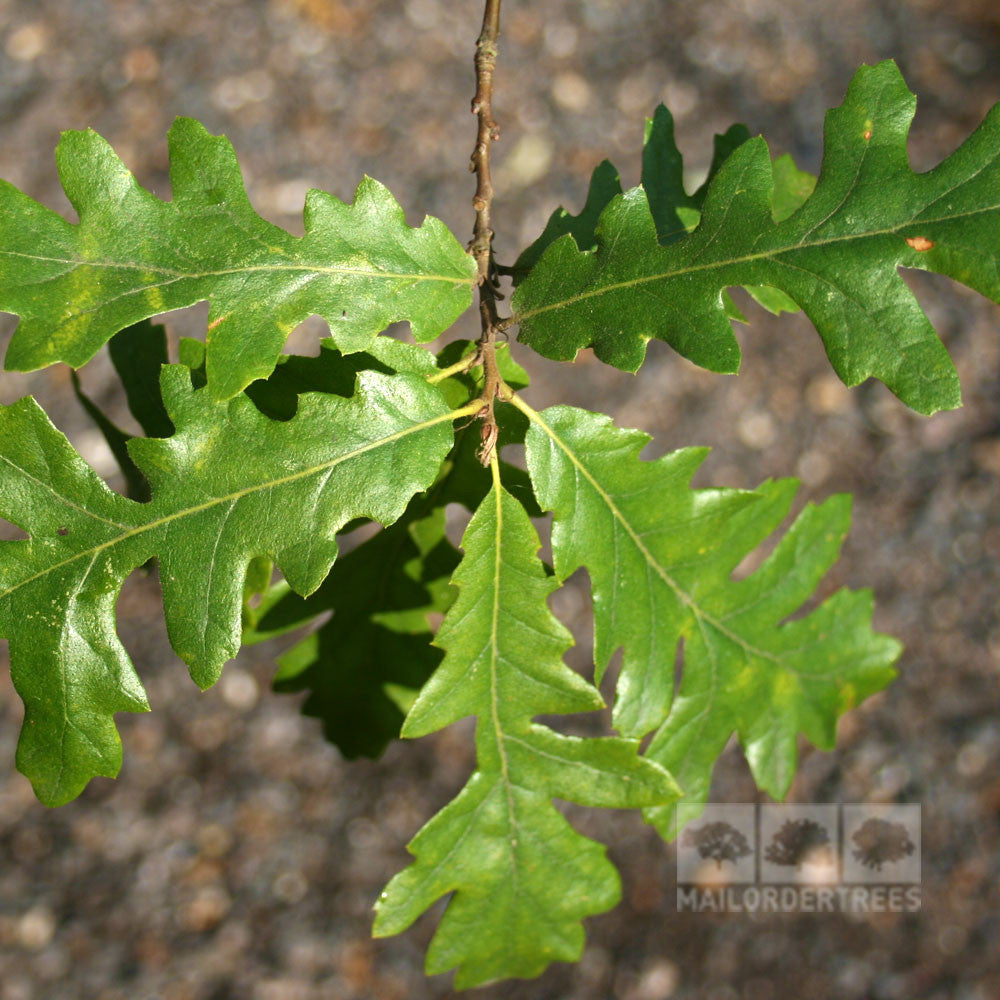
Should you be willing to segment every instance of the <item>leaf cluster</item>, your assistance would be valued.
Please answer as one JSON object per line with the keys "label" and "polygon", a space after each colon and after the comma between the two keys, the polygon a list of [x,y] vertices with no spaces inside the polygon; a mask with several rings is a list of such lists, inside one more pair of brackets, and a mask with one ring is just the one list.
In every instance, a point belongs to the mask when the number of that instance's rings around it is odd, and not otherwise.
{"label": "leaf cluster", "polygon": [[[305,236],[293,238],[252,211],[230,143],[183,118],[170,130],[172,201],[145,192],[96,133],[67,132],[56,155],[76,225],[0,183],[0,307],[22,317],[5,359],[8,370],[84,364],[106,343],[142,436],[129,437],[73,384],[123,469],[127,497],[100,479],[30,397],[0,409],[0,513],[30,537],[0,544],[0,633],[10,641],[13,682],[26,707],[16,762],[46,804],[67,803],[95,776],[115,776],[123,756],[114,714],[149,710],[142,683],[115,630],[115,600],[128,574],[155,560],[171,645],[201,688],[211,686],[242,645],[295,635],[278,658],[275,689],[305,693],[303,708],[347,757],[376,756],[397,736],[416,738],[474,717],[477,766],[464,788],[408,845],[414,861],[391,881],[376,905],[375,935],[398,934],[443,896],[452,896],[427,956],[431,973],[455,969],[458,987],[540,973],[551,961],[577,958],[583,945],[582,919],[616,904],[621,886],[603,846],[577,833],[553,801],[638,810],[667,839],[677,835],[676,803],[705,801],[715,760],[735,732],[761,789],[780,799],[794,777],[799,736],[831,748],[839,716],[891,681],[899,643],[871,630],[872,595],[847,589],[813,600],[849,530],[850,498],[840,495],[800,510],[784,531],[798,483],[768,480],[753,490],[691,488],[706,450],[688,447],[651,462],[640,457],[650,438],[601,414],[559,404],[537,411],[523,397],[529,375],[499,347],[498,448],[487,468],[478,461],[484,377],[477,345],[453,341],[436,354],[379,334],[404,319],[418,342],[434,340],[472,302],[477,264],[437,219],[412,229],[386,188],[365,178],[350,205],[315,190],[305,200]],[[740,285],[772,312],[802,308],[816,326],[835,370],[849,386],[873,375],[921,413],[958,404],[952,362],[898,272],[900,265],[936,270],[1000,300],[1000,113],[996,109],[961,148],[927,175],[911,172],[904,147],[914,102],[892,63],[860,70],[842,106],[827,115],[824,167],[815,180],[737,125],[718,138],[708,180],[688,194],[669,112],[661,107],[647,124],[640,186],[624,193],[611,164],[598,166],[582,213],[559,211],[514,264],[513,316],[521,341],[547,357],[569,360],[586,347],[617,368],[638,370],[652,337],[712,371],[736,371],[740,357],[731,322],[744,319],[727,290]],[[562,659],[573,638],[548,606],[551,593],[582,567],[593,600],[595,674],[591,683]],[[204,299],[211,303],[206,341],[181,340],[172,364],[166,334],[148,318]],[[604,708],[598,686],[618,650],[622,655],[610,716],[616,735],[569,736],[559,717]],[[331,327],[316,358],[281,354],[286,335],[312,313]],[[776,544],[754,573],[737,578],[734,569],[773,538]],[[460,547],[449,541],[449,508],[470,514]],[[550,518],[552,567],[540,561],[539,517]],[[497,455],[523,446],[524,467]]]}

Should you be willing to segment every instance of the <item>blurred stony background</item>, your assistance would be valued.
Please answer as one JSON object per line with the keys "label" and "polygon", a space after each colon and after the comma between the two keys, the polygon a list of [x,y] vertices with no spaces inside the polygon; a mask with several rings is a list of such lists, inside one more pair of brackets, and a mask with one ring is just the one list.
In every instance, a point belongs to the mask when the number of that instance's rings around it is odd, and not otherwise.
{"label": "blurred stony background", "polygon": [[[998,566],[1000,558],[1000,312],[946,279],[907,275],[961,370],[966,408],[926,419],[911,414],[877,383],[849,392],[831,375],[818,339],[802,317],[771,318],[751,306],[739,379],[701,373],[656,342],[638,378],[586,360],[570,369],[514,349],[536,378],[528,399],[600,407],[656,435],[649,455],[692,443],[714,447],[697,483],[748,486],[767,476],[800,475],[805,500],[848,489],[855,494],[855,528],[829,585],[873,586],[879,628],[905,640],[900,680],[843,721],[836,753],[804,750],[791,801],[914,802],[923,806],[923,908],[918,914],[717,916],[675,912],[673,851],[633,814],[570,810],[578,828],[608,843],[625,885],[621,907],[588,923],[588,948],[579,966],[555,966],[539,980],[483,989],[474,996],[534,1000],[768,1000],[785,997],[980,1000],[1000,996],[1000,772]],[[201,696],[165,643],[156,579],[135,573],[119,600],[120,631],[149,689],[152,715],[121,718],[126,762],[118,782],[96,781],[76,803],[48,812],[12,767],[21,710],[5,671],[0,677],[0,1000],[417,1000],[451,995],[450,977],[424,978],[421,960],[436,914],[399,939],[370,941],[370,906],[384,882],[407,861],[403,844],[463,783],[473,761],[467,725],[388,751],[381,761],[345,763],[291,698],[268,692],[274,649],[257,647],[228,668],[216,688]],[[315,185],[347,199],[365,171],[389,185],[414,223],[430,211],[461,235],[471,230],[471,55],[481,13],[480,0],[0,0],[0,174],[49,205],[68,211],[51,155],[61,129],[91,126],[108,138],[145,185],[168,197],[165,132],[175,114],[193,115],[234,140],[254,203],[265,217],[298,232],[304,190]],[[577,211],[592,167],[606,155],[635,183],[643,119],[661,99],[673,108],[693,184],[705,174],[713,133],[740,119],[813,172],[820,166],[822,110],[837,104],[856,65],[895,56],[920,102],[910,149],[915,168],[928,169],[968,135],[1000,93],[1000,15],[995,0],[711,0],[665,3],[649,0],[507,0],[495,108],[505,135],[496,150],[498,255],[508,263],[560,201]],[[114,465],[72,398],[67,370],[0,377],[0,402],[33,392],[101,472],[114,478]],[[720,801],[753,801],[757,795],[737,747],[719,763],[713,797]],[[586,600],[578,579],[556,597],[555,608],[582,639],[572,662],[588,671]],[[102,355],[83,371],[84,385],[125,425],[130,426]],[[204,307],[167,317],[172,336],[204,330]],[[297,349],[313,351],[319,323],[295,335]]]}

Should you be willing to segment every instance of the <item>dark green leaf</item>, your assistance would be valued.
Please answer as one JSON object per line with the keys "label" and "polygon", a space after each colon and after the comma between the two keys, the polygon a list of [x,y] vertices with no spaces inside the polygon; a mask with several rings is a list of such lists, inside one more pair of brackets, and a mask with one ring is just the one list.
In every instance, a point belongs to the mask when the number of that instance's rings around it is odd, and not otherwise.
{"label": "dark green leaf", "polygon": [[[159,385],[160,369],[168,361],[165,328],[144,321],[115,334],[108,343],[109,354],[125,390],[130,411],[147,436],[166,437],[173,433],[173,428],[162,402]],[[76,373],[72,372],[72,384],[78,400],[101,432],[124,475],[128,498],[144,503],[150,498],[149,485],[128,453],[127,444],[131,437],[114,424],[107,416],[83,391]]]}
{"label": "dark green leaf", "polygon": [[[710,184],[726,160],[737,148],[750,139],[750,132],[744,124],[734,124],[724,133],[715,135],[713,142],[713,156],[709,170],[705,180],[692,197],[693,204],[699,211],[704,202]],[[776,165],[775,170],[777,187],[778,181],[778,171]],[[648,186],[644,177],[644,187]],[[790,161],[792,157],[785,157]]]}
{"label": "dark green leaf", "polygon": [[[772,214],[776,222],[781,222],[790,217],[803,205],[815,189],[816,177],[798,169],[790,155],[776,157],[772,165],[774,186],[772,200]],[[798,312],[798,304],[779,289],[767,286],[757,286],[749,285],[744,288],[761,306],[776,315],[786,312]]]}
{"label": "dark green leaf", "polygon": [[[332,610],[332,618],[280,657],[274,688],[283,692],[310,691],[302,712],[322,721],[325,736],[348,757],[379,757],[389,741],[399,736],[404,714],[397,703],[400,688],[416,694],[441,660],[441,652],[433,646],[428,614],[445,612],[453,599],[449,580],[459,556],[446,537],[444,509],[439,507],[420,519],[407,515],[339,559],[319,589],[308,597],[300,597],[284,584],[272,590],[259,612],[252,640],[274,636],[305,623],[318,614]],[[424,501],[418,498],[410,507],[424,507]]]}
{"label": "dark green leaf", "polygon": [[932,171],[917,176],[908,164],[905,142],[915,103],[893,63],[860,69],[842,106],[827,114],[824,165],[814,193],[793,215],[775,224],[772,196],[774,172],[763,139],[749,139],[730,155],[708,188],[699,225],[693,234],[661,247],[645,194],[640,187],[612,200],[600,218],[597,250],[582,252],[565,236],[552,244],[514,295],[514,308],[523,340],[550,358],[569,359],[589,345],[603,361],[633,372],[642,364],[648,338],[661,338],[698,365],[716,371],[736,371],[741,356],[721,299],[724,288],[738,285],[775,287],[803,308],[818,329],[835,370],[848,386],[876,376],[913,409],[926,413],[959,405],[958,379],[947,352],[897,270],[902,265],[944,273],[1000,301],[1000,105],[962,147]]}
{"label": "dark green leaf", "polygon": [[[706,181],[690,196],[684,187],[683,159],[675,141],[672,114],[661,104],[652,118],[646,120],[641,186],[646,193],[659,242],[664,244],[674,241],[697,227],[701,209],[709,184],[730,154],[751,137],[744,125],[733,125],[723,134],[714,136],[714,154]],[[596,226],[603,210],[621,190],[617,172],[606,160],[594,173],[586,206],[579,217],[569,216],[562,208],[553,214],[543,234],[522,254],[515,266],[515,284],[523,280],[547,246],[569,231],[580,249],[591,250],[597,244]],[[816,178],[797,170],[791,156],[785,155],[774,161],[774,210],[777,221],[791,214],[811,192]],[[779,290],[760,286],[751,286],[746,289],[756,301],[771,312],[797,311],[798,306]],[[723,292],[723,303],[727,317],[742,323],[748,322],[728,293]]]}
{"label": "dark green leaf", "polygon": [[593,172],[586,201],[583,209],[579,215],[573,216],[561,207],[553,213],[541,235],[519,255],[513,269],[515,284],[524,278],[534,266],[546,248],[553,242],[566,234],[570,234],[581,249],[590,249],[595,243],[595,228],[600,214],[613,197],[623,192],[618,172],[610,162],[605,159]]}
{"label": "dark green leaf", "polygon": [[[659,105],[652,119],[646,119],[642,159],[641,185],[646,193],[659,241],[665,243],[674,240],[696,225],[700,210],[708,185],[732,151],[749,138],[749,132],[744,125],[733,125],[725,134],[714,136],[714,153],[707,180],[692,196],[688,194],[684,185],[683,159],[675,140],[673,116],[664,105]],[[587,249],[596,244],[596,233]]]}
{"label": "dark green leaf", "polygon": [[74,393],[84,410],[99,429],[125,478],[127,497],[142,503],[150,498],[149,485],[129,454],[127,445],[131,437],[114,424],[110,419],[83,391],[76,373],[72,372],[71,377]]}
{"label": "dark green leaf", "polygon": [[[665,242],[677,237],[696,225],[707,185],[729,154],[750,136],[744,125],[733,125],[724,135],[715,135],[713,160],[706,183],[692,195],[687,194],[683,181],[683,160],[674,138],[673,116],[664,105],[659,105],[652,119],[646,120],[643,150],[641,184],[647,194],[660,239]],[[614,198],[622,193],[619,172],[606,159],[593,172],[585,205],[579,216],[572,216],[563,208],[557,209],[550,218],[543,232],[519,257],[513,269],[515,285],[524,279],[549,245],[566,234],[571,234],[580,250],[592,250],[597,242],[596,229],[601,213]]]}

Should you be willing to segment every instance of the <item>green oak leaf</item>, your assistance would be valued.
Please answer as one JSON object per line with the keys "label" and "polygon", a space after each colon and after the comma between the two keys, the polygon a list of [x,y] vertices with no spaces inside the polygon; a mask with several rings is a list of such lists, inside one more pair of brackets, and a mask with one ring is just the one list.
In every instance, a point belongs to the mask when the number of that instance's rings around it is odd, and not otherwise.
{"label": "green oak leaf", "polygon": [[[728,155],[750,135],[744,125],[734,125],[725,133],[714,137],[714,154],[707,181],[691,196],[683,185],[683,159],[675,141],[672,113],[662,104],[657,107],[653,118],[646,120],[642,162],[641,185],[647,193],[660,239],[665,242],[680,235],[697,224],[700,207],[708,184]],[[520,254],[513,268],[515,285],[524,279],[549,245],[568,233],[582,251],[593,249],[597,242],[596,228],[602,212],[613,199],[623,193],[618,170],[606,159],[593,172],[585,204],[580,214],[575,217],[560,207],[551,215],[541,235]]]}
{"label": "green oak leaf", "polygon": [[731,153],[749,138],[749,131],[741,124],[732,125],[726,133],[714,136],[713,157],[706,180],[693,194],[689,195],[684,185],[683,157],[676,144],[673,116],[662,103],[656,110],[652,119],[646,119],[642,158],[641,186],[646,193],[659,241],[665,244],[683,235],[696,225],[709,183]]}
{"label": "green oak leaf", "polygon": [[694,363],[713,371],[736,372],[741,356],[723,304],[723,290],[733,286],[772,286],[803,308],[819,332],[835,371],[848,386],[876,376],[907,405],[925,414],[960,405],[960,391],[954,366],[923,311],[897,271],[900,266],[922,268],[950,276],[996,301],[1000,299],[1000,107],[994,107],[978,130],[953,154],[930,172],[916,175],[909,166],[905,142],[916,103],[892,61],[857,71],[843,104],[826,115],[824,164],[813,194],[787,218],[775,223],[776,206],[772,199],[774,172],[764,139],[749,139],[732,152],[708,187],[697,230],[661,247],[646,195],[640,187],[612,200],[597,226],[597,250],[582,252],[565,236],[552,244],[514,294],[513,307],[522,340],[546,356],[564,361],[590,345],[603,361],[628,371],[639,369],[650,337],[661,338]]}
{"label": "green oak leaf", "polygon": [[501,978],[537,976],[551,961],[578,959],[583,947],[582,918],[611,908],[621,895],[619,879],[602,846],[577,833],[550,801],[555,797],[587,805],[623,808],[651,806],[676,800],[680,792],[665,770],[637,755],[638,741],[615,738],[579,738],[562,735],[531,720],[536,715],[587,711],[602,707],[600,693],[561,661],[573,639],[547,608],[547,598],[556,585],[535,555],[540,542],[521,504],[503,489],[495,472],[494,485],[469,524],[463,539],[464,557],[452,579],[460,591],[435,640],[446,656],[421,692],[404,723],[403,736],[417,737],[470,715],[476,716],[477,770],[456,798],[425,825],[408,846],[416,861],[392,879],[376,904],[375,936],[387,936],[402,931],[445,894],[453,893],[427,955],[428,974],[457,967],[456,988],[470,987]]}
{"label": "green oak leaf", "polygon": [[[688,194],[683,182],[683,160],[675,141],[673,119],[667,108],[662,105],[657,108],[653,119],[647,119],[643,155],[641,186],[646,193],[659,242],[665,246],[697,228],[708,187],[730,154],[751,137],[745,125],[737,124],[714,137],[713,158],[705,181],[692,195]],[[786,154],[775,159],[772,166],[774,186],[773,211],[775,221],[779,221],[802,203],[811,191],[815,181],[812,175],[798,170],[791,156]],[[773,313],[798,310],[797,305],[777,289],[760,286],[745,286],[745,290],[761,305]],[[727,317],[742,323],[749,322],[725,290],[723,300]]]}
{"label": "green oak leaf", "polygon": [[[772,213],[775,222],[781,222],[793,215],[811,195],[815,188],[817,180],[815,176],[799,169],[790,155],[786,154],[776,158],[772,165],[773,182]],[[746,285],[745,289],[757,303],[773,314],[778,315],[784,312],[798,312],[798,304],[778,288],[760,285]]]}
{"label": "green oak leaf", "polygon": [[162,399],[176,432],[167,439],[137,438],[129,442],[130,455],[151,486],[152,501],[137,504],[109,490],[29,397],[0,409],[0,515],[21,527],[31,538],[0,543],[0,634],[10,639],[13,682],[26,707],[17,760],[43,802],[55,805],[73,798],[94,775],[115,775],[120,767],[122,749],[112,715],[148,708],[142,686],[114,630],[114,603],[127,574],[157,556],[170,642],[201,688],[211,685],[239,648],[244,585],[254,557],[273,559],[293,588],[306,596],[322,583],[337,555],[336,531],[353,518],[366,517],[389,525],[401,515],[412,495],[430,485],[451,445],[454,416],[438,391],[421,376],[362,371],[350,399],[318,393],[300,396],[296,417],[284,422],[269,420],[244,395],[226,403],[214,402],[207,389],[193,389],[190,369],[179,364],[161,369]]}
{"label": "green oak leaf", "polygon": [[[742,124],[734,124],[724,133],[715,135],[713,139],[713,156],[706,178],[692,196],[690,206],[699,212],[704,202],[710,184],[730,154],[750,138],[749,128]],[[657,130],[651,127],[650,120],[647,119],[645,149],[657,134]],[[662,129],[663,138],[659,141],[674,144],[672,120],[669,129]],[[775,179],[776,187],[780,186],[780,176],[775,160]],[[644,167],[643,186],[648,189],[653,179],[647,180]],[[684,189],[681,184],[677,197],[683,196]],[[690,228],[698,221],[695,219],[687,224],[686,228]],[[661,240],[670,235],[662,230],[664,234]],[[683,201],[678,201],[679,207],[684,207]],[[656,115],[653,122],[655,126]],[[790,161],[791,157],[786,155]]]}
{"label": "green oak leaf", "polygon": [[418,511],[427,505],[418,497],[406,515],[338,560],[320,587],[306,598],[294,593],[285,581],[272,588],[256,611],[254,631],[243,637],[245,644],[270,638],[304,625],[321,613],[332,612],[331,618],[279,657],[274,686],[278,692],[309,691],[301,711],[322,721],[325,737],[350,759],[360,756],[378,757],[400,733],[404,715],[398,703],[400,690],[410,691],[413,698],[441,660],[441,651],[430,644],[433,636],[427,615],[446,612],[454,596],[449,579],[458,561],[458,554],[445,535],[445,510],[439,506],[421,518]]}
{"label": "green oak leaf", "polygon": [[8,370],[33,370],[61,360],[77,368],[87,362],[114,333],[151,315],[210,300],[206,370],[213,397],[226,400],[273,369],[288,334],[307,317],[317,313],[329,322],[335,344],[345,353],[365,349],[393,321],[409,320],[416,340],[427,341],[444,331],[471,302],[476,270],[474,261],[440,221],[429,216],[418,229],[407,227],[402,209],[385,187],[365,177],[349,206],[326,192],[308,191],[304,208],[305,235],[298,238],[260,218],[249,203],[232,146],[225,137],[211,135],[196,120],[179,118],[168,132],[173,200],[163,201],[141,187],[102,138],[90,130],[64,133],[56,153],[63,186],[81,221],[75,226],[6,183],[0,181],[0,308],[22,317],[5,357]]}
{"label": "green oak leaf", "polygon": [[[788,512],[798,485],[794,480],[764,483],[757,491],[690,489],[690,481],[708,450],[688,448],[647,463],[638,457],[650,437],[639,431],[619,429],[605,416],[562,405],[537,413],[518,401],[533,422],[526,439],[527,464],[541,508],[553,511],[552,549],[555,574],[562,581],[582,566],[589,571],[594,605],[595,660],[598,680],[618,647],[624,652],[614,711],[615,726],[635,739],[657,730],[646,754],[669,769],[684,788],[686,801],[705,800],[713,763],[734,731],[739,734],[758,785],[777,798],[783,797],[794,774],[798,732],[825,749],[833,745],[836,717],[891,681],[899,643],[871,631],[871,593],[840,590],[810,613],[795,620],[837,557],[849,525],[850,497],[837,495],[818,507],[807,506],[759,569],[743,580],[733,580],[733,570],[774,532]],[[679,695],[674,699],[675,664],[680,642],[685,656]],[[663,830],[672,811],[663,806],[647,813]]]}

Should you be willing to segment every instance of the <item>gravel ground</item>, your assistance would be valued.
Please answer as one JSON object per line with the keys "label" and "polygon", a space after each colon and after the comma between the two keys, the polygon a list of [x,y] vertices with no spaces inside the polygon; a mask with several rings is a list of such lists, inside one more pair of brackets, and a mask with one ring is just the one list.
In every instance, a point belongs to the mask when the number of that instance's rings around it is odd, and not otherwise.
{"label": "gravel ground", "polygon": [[[837,752],[804,750],[791,801],[921,803],[923,811],[923,906],[918,914],[740,916],[675,912],[675,852],[631,814],[570,809],[574,824],[608,844],[624,879],[624,903],[589,923],[583,962],[554,967],[537,981],[485,988],[476,997],[569,1000],[767,1000],[779,997],[982,1000],[1000,995],[1000,878],[997,564],[1000,559],[1000,350],[997,307],[944,279],[906,275],[954,356],[964,383],[965,409],[924,420],[910,413],[877,383],[849,392],[831,375],[818,339],[801,316],[772,319],[753,307],[738,380],[701,373],[656,342],[638,378],[584,360],[571,369],[514,349],[536,378],[528,400],[600,407],[656,435],[650,454],[693,443],[714,447],[697,484],[749,486],[767,476],[800,475],[804,501],[847,489],[855,494],[855,528],[829,585],[873,586],[877,627],[906,642],[899,681],[843,720]],[[403,844],[463,783],[472,763],[468,725],[389,750],[381,760],[345,763],[291,698],[268,692],[274,648],[256,647],[227,669],[217,687],[201,696],[166,645],[155,578],[135,573],[119,601],[120,631],[148,687],[153,714],[120,718],[127,756],[118,782],[98,780],[74,804],[48,812],[12,768],[21,709],[4,671],[0,689],[0,1000],[385,1000],[450,996],[450,976],[423,977],[422,956],[438,915],[397,939],[370,941],[370,906],[384,882],[407,861]],[[471,52],[482,4],[439,0],[213,0],[0,0],[0,175],[67,213],[51,154],[61,128],[92,126],[108,138],[147,187],[168,195],[165,132],[175,114],[193,115],[234,140],[254,203],[267,218],[300,233],[304,189],[316,185],[347,199],[365,171],[389,185],[414,223],[430,211],[459,233],[471,231]],[[921,101],[910,146],[914,167],[928,169],[965,137],[1000,94],[1000,13],[992,0],[630,2],[541,0],[506,6],[495,110],[501,122],[495,213],[500,260],[510,260],[560,201],[577,210],[592,167],[606,155],[635,183],[643,117],[662,99],[672,106],[693,182],[707,167],[713,133],[740,119],[814,172],[819,166],[822,110],[838,103],[855,66],[894,55]],[[72,400],[67,370],[0,378],[0,402],[33,392],[103,474],[114,465]],[[758,796],[737,748],[729,749],[716,769],[715,801],[754,801]],[[588,670],[584,590],[575,579],[554,605],[582,639],[572,662]],[[103,355],[83,371],[85,387],[127,426]],[[204,330],[204,307],[168,316],[171,337]],[[306,350],[322,326],[309,323],[294,342]]]}

